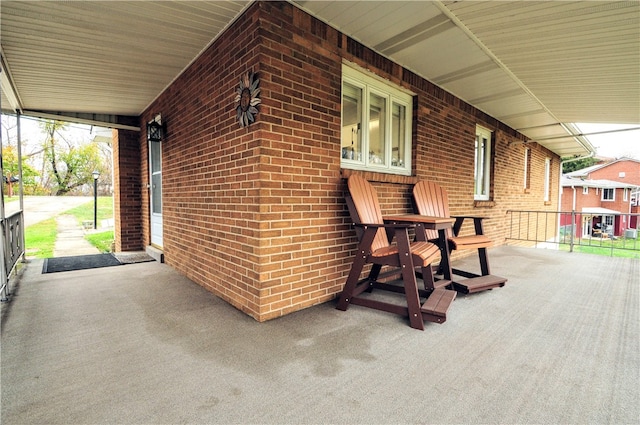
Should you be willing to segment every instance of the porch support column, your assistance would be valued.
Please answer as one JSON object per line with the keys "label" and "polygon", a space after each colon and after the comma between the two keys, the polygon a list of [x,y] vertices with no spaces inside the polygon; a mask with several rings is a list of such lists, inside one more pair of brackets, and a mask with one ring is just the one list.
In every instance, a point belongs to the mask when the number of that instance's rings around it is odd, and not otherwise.
{"label": "porch support column", "polygon": [[139,131],[113,129],[113,156],[114,206],[115,252],[144,250],[143,238],[141,178],[140,167],[141,162],[140,135]]}

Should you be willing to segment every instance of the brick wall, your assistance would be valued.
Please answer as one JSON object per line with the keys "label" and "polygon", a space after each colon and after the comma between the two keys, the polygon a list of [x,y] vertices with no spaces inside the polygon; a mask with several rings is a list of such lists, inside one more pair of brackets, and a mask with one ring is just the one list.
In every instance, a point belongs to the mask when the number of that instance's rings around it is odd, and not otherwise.
{"label": "brick wall", "polygon": [[[640,186],[640,161],[636,160],[618,160],[606,166],[594,171],[589,175],[588,179],[596,179],[616,181],[629,184]],[[625,173],[622,178],[620,173]]]}
{"label": "brick wall", "polygon": [[[631,190],[627,188],[627,200],[624,199],[624,189],[620,188],[615,189],[615,195],[614,200],[602,200],[602,188],[588,188],[588,193],[584,194],[580,181],[577,181],[575,187],[575,211],[580,212],[583,208],[590,207],[597,207],[604,208],[625,214],[630,213],[637,213],[637,207],[630,207],[631,194]],[[640,161],[634,160],[618,160],[590,173],[587,180],[604,180],[615,181],[627,184],[640,185]],[[627,227],[635,228],[637,219],[623,216],[624,217],[616,217],[614,235],[621,235]],[[562,205],[562,211],[571,211],[574,207],[574,190],[570,187],[563,188]],[[620,173],[625,173],[623,178]],[[576,232],[580,232],[579,228]]]}
{"label": "brick wall", "polygon": [[[620,188],[615,189],[615,200],[602,200],[602,188],[597,188],[589,187],[587,195],[583,193],[583,187],[576,184],[575,202],[575,210],[580,211],[586,207],[597,207],[604,208],[624,213],[629,213],[630,195],[631,191],[627,190],[627,201],[624,200],[624,189]],[[563,190],[562,211],[572,211],[573,201],[573,190],[570,186]]]}
{"label": "brick wall", "polygon": [[114,188],[114,208],[115,248],[116,252],[127,251],[134,251],[143,249],[142,228],[142,206],[140,177],[139,170],[141,162],[139,132],[113,129],[112,134],[112,143],[114,166],[113,174]]}
{"label": "brick wall", "polygon": [[[352,61],[416,93],[414,156],[415,177],[405,177],[365,173],[377,187],[384,212],[410,211],[410,191],[417,178],[437,179],[450,191],[452,214],[479,213],[491,217],[485,228],[498,245],[505,242],[505,211],[510,208],[556,208],[558,171],[553,170],[552,203],[543,205],[541,182],[525,194],[522,184],[524,153],[523,136],[428,82],[394,64],[286,2],[256,2],[143,113],[141,124],[160,112],[168,129],[163,143],[163,205],[165,261],[260,322],[332,299],[342,288],[351,263],[356,241],[344,202],[346,170],[340,170],[340,115],[342,59]],[[495,130],[495,165],[492,202],[477,204],[473,202],[473,158],[476,123]],[[246,129],[238,128],[233,101],[239,78],[249,70],[259,73],[262,103],[256,122]],[[544,172],[544,157],[551,157],[557,169],[559,159],[543,148],[533,144],[532,182],[539,182]],[[148,192],[142,191],[144,238],[148,240]],[[143,186],[149,178],[145,164],[141,172]],[[146,162],[146,145],[141,143],[141,158]]]}

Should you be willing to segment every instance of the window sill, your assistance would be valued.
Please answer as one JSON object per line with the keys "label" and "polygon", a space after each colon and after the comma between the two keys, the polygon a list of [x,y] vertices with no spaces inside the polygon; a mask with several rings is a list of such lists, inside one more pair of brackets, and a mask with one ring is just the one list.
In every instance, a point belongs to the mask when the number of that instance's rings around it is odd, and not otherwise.
{"label": "window sill", "polygon": [[491,208],[495,207],[496,204],[495,201],[485,201],[475,200],[474,203],[474,208]]}
{"label": "window sill", "polygon": [[356,174],[362,175],[367,181],[374,182],[378,182],[398,184],[412,185],[416,184],[420,180],[416,177],[412,176],[408,176],[393,174],[381,173],[369,171],[355,170],[342,168],[340,171],[341,177],[345,179],[349,178],[351,175]]}
{"label": "window sill", "polygon": [[553,204],[552,203],[551,201],[545,201],[544,204],[545,206],[549,206]]}

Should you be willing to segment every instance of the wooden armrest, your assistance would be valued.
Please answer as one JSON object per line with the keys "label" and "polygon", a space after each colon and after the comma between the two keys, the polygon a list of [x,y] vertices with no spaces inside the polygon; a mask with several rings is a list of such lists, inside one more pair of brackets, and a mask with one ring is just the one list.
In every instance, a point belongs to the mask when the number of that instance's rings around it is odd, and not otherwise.
{"label": "wooden armrest", "polygon": [[455,219],[447,217],[442,217],[428,216],[417,214],[401,214],[397,215],[384,216],[383,219],[386,221],[402,222],[418,224],[424,226],[424,228],[436,230],[450,228],[455,220]]}
{"label": "wooden armrest", "polygon": [[489,217],[479,216],[465,216],[458,215],[454,216],[451,216],[451,218],[460,219],[465,219],[467,218],[475,220],[481,220],[486,219]]}
{"label": "wooden armrest", "polygon": [[386,223],[382,224],[378,223],[351,223],[355,226],[361,227],[384,228],[397,229],[408,228],[412,228],[417,225],[414,223]]}
{"label": "wooden armrest", "polygon": [[482,221],[487,217],[477,216],[451,216],[456,220],[453,226],[453,234],[457,237],[461,229],[463,222],[466,218],[473,219],[476,235],[482,235],[484,234],[483,230],[483,226]]}

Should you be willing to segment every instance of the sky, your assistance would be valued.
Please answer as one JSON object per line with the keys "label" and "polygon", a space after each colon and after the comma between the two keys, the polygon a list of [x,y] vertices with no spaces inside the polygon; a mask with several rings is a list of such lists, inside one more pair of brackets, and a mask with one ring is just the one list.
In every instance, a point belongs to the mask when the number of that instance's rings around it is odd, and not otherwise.
{"label": "sky", "polygon": [[[603,124],[588,124],[580,123],[576,125],[583,134],[606,132],[610,133],[586,136],[586,137],[596,149],[598,156],[617,158],[625,156],[634,158],[640,160],[640,124],[615,125]],[[71,137],[87,141],[92,140],[95,135],[110,135],[109,129],[98,128],[87,125],[75,124],[70,124],[70,133],[74,135]],[[23,117],[22,124],[22,138],[31,142],[35,142],[43,138],[39,127],[36,120],[27,117]],[[621,129],[628,129],[630,128],[636,129],[632,131],[614,131]],[[3,137],[5,136],[3,129]]]}
{"label": "sky", "polygon": [[630,131],[621,131],[598,135],[585,136],[596,149],[598,156],[611,157],[618,158],[624,156],[631,157],[640,160],[640,125],[630,125],[590,124],[575,124],[584,134],[612,131],[633,128],[636,130]]}
{"label": "sky", "polygon": [[[90,142],[96,135],[105,136],[111,136],[111,130],[104,128],[83,124],[69,123],[63,132],[65,137],[70,141],[79,142]],[[21,122],[21,136],[24,143],[30,145],[36,145],[45,140],[45,136],[39,125],[39,120],[27,116],[23,116]],[[13,127],[10,136],[14,142],[17,130]],[[3,122],[2,137],[6,137],[5,124]],[[8,117],[3,115],[2,119],[16,120],[14,117]],[[3,138],[3,144],[8,143]]]}

